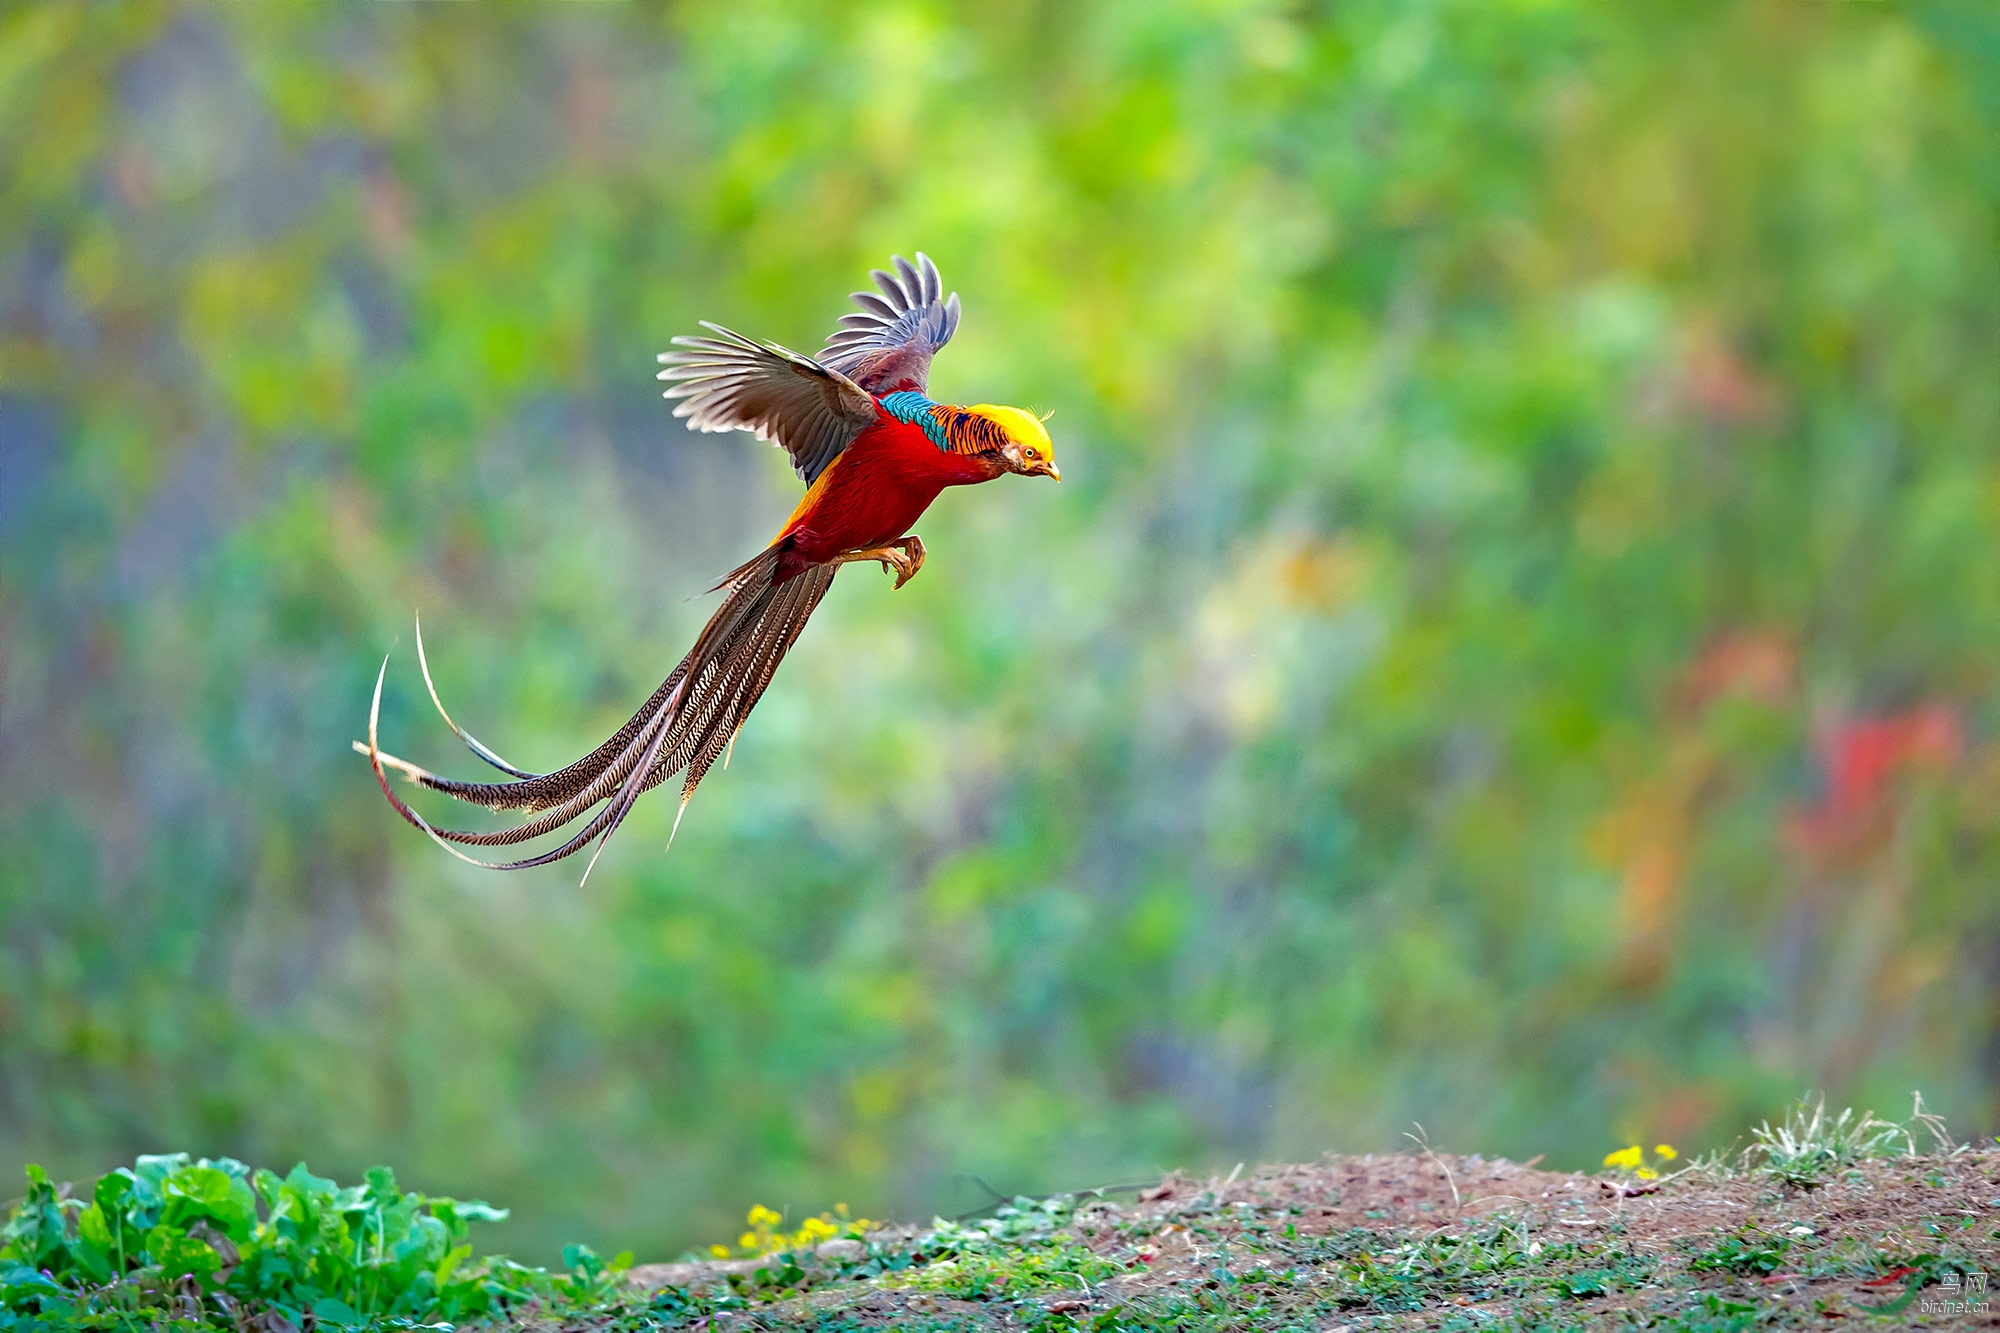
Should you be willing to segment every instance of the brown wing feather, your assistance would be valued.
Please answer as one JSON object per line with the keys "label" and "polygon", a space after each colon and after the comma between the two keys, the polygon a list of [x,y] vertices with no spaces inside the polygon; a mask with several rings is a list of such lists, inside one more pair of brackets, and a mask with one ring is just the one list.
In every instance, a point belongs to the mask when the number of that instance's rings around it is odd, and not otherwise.
{"label": "brown wing feather", "polygon": [[674,410],[693,429],[709,432],[744,429],[785,448],[801,478],[809,484],[876,416],[876,402],[866,390],[837,370],[774,343],[761,343],[717,325],[703,322],[717,337],[675,337],[672,342],[683,350],[659,354],[663,368],[656,378],[671,382],[663,396],[679,400]]}

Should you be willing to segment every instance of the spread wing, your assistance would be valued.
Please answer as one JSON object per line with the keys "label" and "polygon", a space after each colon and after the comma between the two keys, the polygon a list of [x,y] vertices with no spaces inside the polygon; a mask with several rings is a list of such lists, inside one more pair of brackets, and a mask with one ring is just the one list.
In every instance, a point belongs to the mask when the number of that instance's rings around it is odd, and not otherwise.
{"label": "spread wing", "polygon": [[659,379],[672,382],[663,396],[680,400],[673,411],[693,429],[710,433],[743,428],[786,449],[799,475],[810,484],[877,415],[874,397],[841,371],[772,343],[761,343],[707,321],[702,322],[716,337],[676,337],[671,341],[682,350],[659,354]]}
{"label": "spread wing", "polygon": [[841,328],[830,337],[818,356],[823,362],[878,396],[901,391],[924,392],[931,358],[952,337],[960,319],[960,306],[956,292],[944,299],[939,271],[926,255],[918,251],[915,266],[900,256],[893,257],[894,273],[876,270],[871,274],[882,293],[856,292],[852,298],[862,311],[841,317]]}

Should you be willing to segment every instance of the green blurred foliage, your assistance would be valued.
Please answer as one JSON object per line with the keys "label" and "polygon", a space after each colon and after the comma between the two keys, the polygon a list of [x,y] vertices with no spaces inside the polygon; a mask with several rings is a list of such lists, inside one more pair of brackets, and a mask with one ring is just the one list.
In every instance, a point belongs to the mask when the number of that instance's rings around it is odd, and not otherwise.
{"label": "green blurred foliage", "polygon": [[[14,6],[0,15],[0,1156],[81,1178],[144,1150],[398,1167],[424,1190],[508,1199],[507,1248],[545,1259],[570,1238],[654,1255],[730,1233],[748,1201],[908,1216],[1024,1193],[1250,1158],[1391,1147],[1415,1118],[1436,1142],[1586,1166],[1619,1142],[1721,1143],[1807,1086],[1887,1110],[1918,1084],[1965,1131],[2000,1119],[2000,95],[2000,23],[1987,5],[1438,0],[896,3],[737,0],[664,8]],[[424,763],[470,767],[423,699],[407,629],[416,607],[453,713],[518,763],[562,763],[609,733],[675,662],[708,606],[688,599],[766,539],[797,493],[776,450],[681,430],[657,396],[651,355],[703,317],[811,349],[867,267],[923,247],[968,310],[932,384],[940,398],[1051,408],[1064,485],[1002,482],[946,496],[922,525],[933,559],[908,590],[850,570],[664,855],[671,800],[647,801],[580,892],[569,865],[505,878],[463,868],[392,817],[354,754],[376,665],[393,644],[384,742]]]}

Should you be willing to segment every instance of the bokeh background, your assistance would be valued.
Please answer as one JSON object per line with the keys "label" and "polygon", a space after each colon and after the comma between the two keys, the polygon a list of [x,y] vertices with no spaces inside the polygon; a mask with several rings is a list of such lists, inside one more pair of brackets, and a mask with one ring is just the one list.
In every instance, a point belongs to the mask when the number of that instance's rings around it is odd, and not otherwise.
{"label": "bokeh background", "polygon": [[[140,1152],[184,1148],[348,1175],[380,1160],[418,1187],[513,1205],[504,1244],[532,1259],[573,1238],[654,1258],[731,1234],[749,1202],[919,1218],[989,1198],[1407,1141],[1583,1165],[1632,1139],[1721,1148],[1803,1090],[1893,1113],[1916,1087],[1965,1134],[2000,1125],[2000,12],[1984,4],[1347,0],[1341,3],[723,0],[666,7],[20,5],[0,14],[0,1162],[83,1176]],[[746,437],[687,434],[657,396],[652,355],[705,317],[811,350],[872,266],[924,248],[967,309],[932,382],[939,398],[1048,408],[1066,479],[948,493],[921,525],[933,558],[902,593],[870,568],[847,571],[665,855],[672,800],[650,798],[579,890],[580,862],[507,877],[461,867],[393,817],[350,750],[386,651],[385,744],[429,764],[474,770],[423,699],[409,628],[421,608],[438,685],[457,716],[517,763],[557,765],[608,734],[677,660],[710,605],[695,595],[767,539],[797,495],[782,455]]]}

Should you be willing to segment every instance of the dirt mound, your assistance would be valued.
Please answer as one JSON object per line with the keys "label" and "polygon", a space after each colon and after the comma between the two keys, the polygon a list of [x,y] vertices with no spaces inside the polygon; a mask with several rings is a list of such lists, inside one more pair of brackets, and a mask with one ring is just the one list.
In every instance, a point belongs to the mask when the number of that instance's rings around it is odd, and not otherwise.
{"label": "dirt mound", "polygon": [[2000,1264],[2000,1154],[1990,1150],[1862,1162],[1829,1172],[1809,1189],[1762,1171],[1698,1167],[1658,1180],[1550,1172],[1495,1159],[1405,1155],[1331,1158],[1315,1165],[1271,1167],[1234,1179],[1171,1176],[1126,1202],[1089,1194],[1015,1203],[980,1219],[882,1231],[809,1254],[641,1267],[630,1275],[658,1320],[714,1328],[1314,1329],[1618,1327],[1744,1330],[1777,1320],[1789,1327],[1834,1327],[1872,1316],[1878,1327],[2000,1327],[1988,1281]]}

